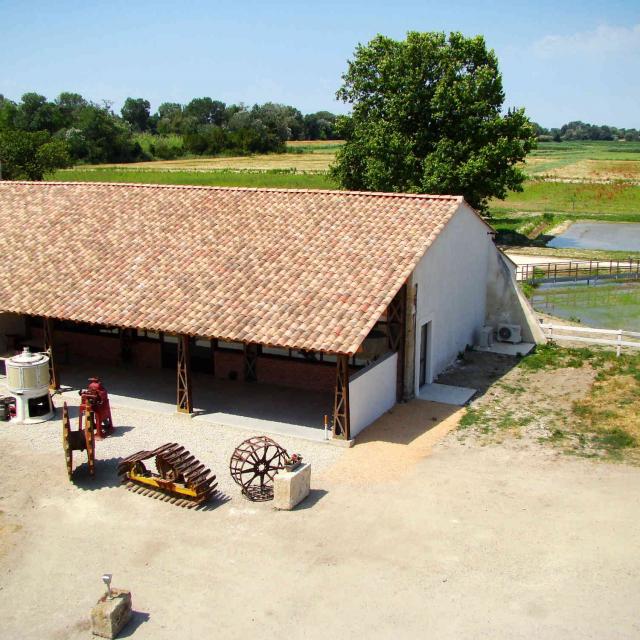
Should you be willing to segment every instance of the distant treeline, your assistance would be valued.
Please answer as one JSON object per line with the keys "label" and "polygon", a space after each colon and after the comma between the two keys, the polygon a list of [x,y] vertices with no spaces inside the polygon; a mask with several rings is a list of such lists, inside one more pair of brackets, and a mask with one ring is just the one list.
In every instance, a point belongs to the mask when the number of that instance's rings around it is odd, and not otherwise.
{"label": "distant treeline", "polygon": [[634,128],[627,129],[604,125],[594,125],[580,121],[572,121],[559,128],[555,128],[547,129],[533,122],[539,141],[554,141],[558,142],[565,141],[591,140],[592,141],[613,141],[617,140],[634,141],[640,140],[640,132]]}
{"label": "distant treeline", "polygon": [[18,178],[41,179],[43,174],[55,168],[79,162],[95,163],[126,162],[157,158],[172,159],[187,154],[210,155],[223,153],[244,154],[285,151],[288,140],[329,140],[335,138],[335,115],[325,111],[304,115],[293,106],[271,103],[249,107],[242,104],[227,105],[223,102],[206,97],[193,99],[188,104],[164,103],[152,114],[149,101],[142,98],[127,98],[119,115],[114,112],[109,103],[96,104],[75,93],[64,92],[52,101],[36,93],[26,93],[18,103],[0,96],[0,159],[5,179]]}

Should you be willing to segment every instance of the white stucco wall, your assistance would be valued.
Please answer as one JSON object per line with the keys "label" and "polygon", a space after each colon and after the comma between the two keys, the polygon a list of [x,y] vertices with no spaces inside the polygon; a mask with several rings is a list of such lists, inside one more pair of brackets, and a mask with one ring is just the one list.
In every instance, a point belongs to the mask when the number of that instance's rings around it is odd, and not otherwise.
{"label": "white stucco wall", "polygon": [[420,378],[421,328],[424,323],[431,322],[429,341],[426,383],[430,382],[445,368],[454,361],[458,353],[476,342],[478,330],[484,325],[485,317],[488,268],[490,252],[495,252],[490,230],[466,204],[462,205],[421,259],[414,272],[414,281],[418,286],[417,294],[415,332],[416,339],[415,360],[415,390],[417,394]]}
{"label": "white stucco wall", "polygon": [[351,439],[395,405],[396,399],[397,353],[390,353],[354,375],[349,382],[350,432]]}
{"label": "white stucco wall", "polygon": [[533,310],[529,302],[519,288],[516,281],[515,264],[506,256],[497,250],[489,257],[489,274],[487,286],[487,312],[485,324],[497,328],[501,323],[512,324],[519,324],[522,328],[522,338],[524,342],[544,343],[546,339]]}

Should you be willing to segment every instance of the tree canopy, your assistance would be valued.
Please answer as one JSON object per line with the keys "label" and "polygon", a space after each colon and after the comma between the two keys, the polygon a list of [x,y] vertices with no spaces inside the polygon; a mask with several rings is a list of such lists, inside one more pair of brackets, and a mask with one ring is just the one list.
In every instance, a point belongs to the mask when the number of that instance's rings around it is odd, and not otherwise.
{"label": "tree canopy", "polygon": [[504,197],[508,189],[521,190],[525,175],[517,166],[535,144],[534,129],[521,108],[502,113],[504,94],[496,54],[487,48],[482,37],[465,38],[461,33],[428,33],[408,32],[406,40],[398,41],[379,35],[367,44],[358,46],[345,74],[337,97],[352,106],[352,115],[338,118],[338,132],[347,141],[339,151],[332,171],[343,187],[347,189],[463,195],[472,206],[484,211],[490,197]]}
{"label": "tree canopy", "polygon": [[29,132],[7,131],[0,131],[0,178],[8,180],[42,180],[45,174],[55,169],[70,166],[71,162],[67,146],[60,140],[52,139],[49,133],[45,131]]}
{"label": "tree canopy", "polygon": [[[152,115],[149,101],[144,98],[127,97],[118,116],[109,103],[97,104],[74,92],[64,92],[52,101],[35,92],[23,94],[19,103],[0,96],[0,135],[11,134],[4,137],[4,176],[41,176],[43,167],[45,173],[64,166],[70,161],[95,163],[146,160],[154,158],[173,159],[187,153],[199,154],[277,152],[286,151],[286,141],[335,137],[335,116],[326,112],[305,116],[293,106],[273,103],[258,105],[228,104],[208,97],[196,98],[185,104],[164,102]],[[48,159],[37,163],[24,159],[35,155],[34,146],[55,143],[42,152]],[[46,134],[33,137],[26,134]]]}

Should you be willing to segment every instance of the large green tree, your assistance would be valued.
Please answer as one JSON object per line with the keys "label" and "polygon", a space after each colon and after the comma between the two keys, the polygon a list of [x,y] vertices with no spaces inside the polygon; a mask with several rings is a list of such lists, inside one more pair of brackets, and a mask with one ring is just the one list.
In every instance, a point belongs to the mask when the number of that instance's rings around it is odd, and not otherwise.
{"label": "large green tree", "polygon": [[398,41],[379,35],[366,45],[359,45],[343,77],[344,84],[337,93],[338,98],[353,105],[351,115],[338,119],[338,129],[347,142],[339,151],[332,171],[343,187],[350,189],[463,195],[472,206],[484,211],[490,197],[504,198],[508,189],[521,191],[524,174],[517,166],[535,144],[534,130],[522,109],[502,111],[505,96],[495,53],[487,48],[482,36],[467,38],[459,33],[427,33],[409,32],[405,41]]}
{"label": "large green tree", "polygon": [[47,173],[59,168],[70,166],[70,158],[68,148],[64,141],[51,138],[50,134],[45,131],[30,132],[20,131],[5,131],[0,133],[0,178],[7,180],[42,180]]}
{"label": "large green tree", "polygon": [[144,132],[149,128],[150,116],[150,105],[149,101],[142,98],[137,98],[127,97],[121,110],[122,119],[130,124],[135,131]]}

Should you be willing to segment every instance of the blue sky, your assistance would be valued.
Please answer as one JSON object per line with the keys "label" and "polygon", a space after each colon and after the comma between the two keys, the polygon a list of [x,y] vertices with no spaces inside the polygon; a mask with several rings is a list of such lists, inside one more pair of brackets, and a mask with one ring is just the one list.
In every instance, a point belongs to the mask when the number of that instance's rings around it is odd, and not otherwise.
{"label": "blue sky", "polygon": [[62,91],[76,91],[93,100],[111,99],[117,111],[127,96],[148,98],[154,110],[161,101],[186,102],[193,97],[208,96],[228,102],[284,102],[307,112],[325,109],[343,113],[349,108],[335,101],[335,90],[357,43],[366,42],[378,33],[402,39],[407,31],[461,31],[467,35],[482,34],[499,56],[508,106],[524,106],[531,118],[546,126],[558,126],[573,119],[640,129],[640,0],[566,0],[494,1],[328,0],[312,3],[288,0],[219,2],[146,0],[15,2],[0,1],[0,92],[14,100],[34,89],[52,99]]}

